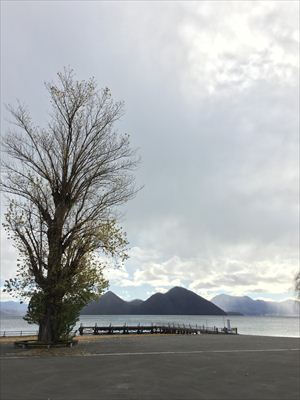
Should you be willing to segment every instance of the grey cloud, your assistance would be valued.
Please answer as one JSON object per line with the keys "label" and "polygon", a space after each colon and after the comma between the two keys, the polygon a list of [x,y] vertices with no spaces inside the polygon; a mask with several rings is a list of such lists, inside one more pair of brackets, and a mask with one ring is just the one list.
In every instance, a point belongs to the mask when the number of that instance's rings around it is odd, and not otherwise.
{"label": "grey cloud", "polygon": [[[123,222],[132,246],[142,249],[140,255],[134,253],[127,267],[131,277],[138,268],[149,268],[147,262],[163,263],[175,256],[180,257],[182,267],[173,272],[171,263],[167,264],[164,279],[170,273],[170,280],[182,279],[187,267],[191,281],[213,272],[212,262],[217,259],[219,271],[226,271],[221,259],[245,258],[248,266],[254,269],[257,262],[268,259],[270,265],[276,257],[287,262],[291,271],[297,266],[299,229],[298,224],[298,132],[299,128],[297,66],[295,62],[299,56],[295,35],[299,28],[296,2],[287,7],[279,2],[225,3],[217,7],[213,2],[187,3],[160,3],[42,2],[6,2],[2,8],[3,33],[1,39],[2,55],[2,102],[12,102],[16,96],[26,101],[40,124],[47,118],[48,105],[42,82],[53,78],[57,71],[70,63],[80,79],[94,75],[100,86],[109,86],[114,96],[126,100],[126,114],[118,128],[129,132],[134,146],[139,147],[143,162],[137,174],[138,183],[146,186],[124,210]],[[238,21],[229,19],[239,15],[252,35],[238,38]],[[255,284],[250,277],[234,275],[234,268],[227,273],[233,283]],[[190,261],[201,258],[201,268],[190,267]],[[249,246],[249,253],[240,255],[240,248]],[[153,270],[149,270],[144,276],[152,279]],[[218,40],[224,40],[224,46],[217,49]],[[282,57],[275,59],[276,51],[282,51]],[[214,85],[214,92],[210,93],[208,85]],[[263,39],[271,46],[263,48]],[[188,36],[187,29],[193,29],[192,36]],[[205,285],[216,285],[210,281]]]}

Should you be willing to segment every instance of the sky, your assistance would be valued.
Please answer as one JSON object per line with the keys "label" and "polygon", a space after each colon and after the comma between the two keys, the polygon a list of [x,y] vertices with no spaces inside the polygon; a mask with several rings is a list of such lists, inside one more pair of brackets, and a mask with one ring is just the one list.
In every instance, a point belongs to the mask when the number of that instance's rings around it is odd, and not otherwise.
{"label": "sky", "polygon": [[[7,114],[3,105],[20,99],[27,104],[35,121],[41,125],[47,122],[49,102],[43,82],[51,81],[64,66],[72,66],[79,80],[94,76],[100,87],[109,87],[116,100],[124,99],[126,112],[117,129],[130,133],[132,147],[138,148],[142,161],[136,175],[137,184],[145,187],[123,208],[121,221],[130,242],[129,259],[123,268],[105,270],[112,290],[124,299],[147,298],[156,291],[164,292],[174,286],[183,286],[208,299],[220,293],[235,295],[248,295],[254,298],[281,300],[294,296],[294,279],[299,267],[299,3],[295,1],[275,1],[128,2],[66,1],[1,1],[1,135],[8,129]],[[15,273],[17,256],[12,245],[2,231],[1,238],[1,284]],[[6,206],[2,200],[2,214]]]}

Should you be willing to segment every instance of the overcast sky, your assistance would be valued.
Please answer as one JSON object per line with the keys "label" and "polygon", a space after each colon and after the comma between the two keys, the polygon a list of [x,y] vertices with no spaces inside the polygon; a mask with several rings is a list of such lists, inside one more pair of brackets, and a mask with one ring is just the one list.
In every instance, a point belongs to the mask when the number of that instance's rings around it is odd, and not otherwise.
{"label": "overcast sky", "polygon": [[[113,291],[125,299],[146,298],[155,291],[165,291],[176,285],[183,286],[209,299],[216,294],[249,295],[254,298],[282,299],[293,296],[293,279],[299,268],[299,42],[299,3],[294,1],[108,2],[70,1],[1,1],[1,104],[14,103],[17,98],[25,101],[39,125],[45,123],[49,109],[47,94],[42,82],[55,79],[55,74],[65,66],[71,65],[80,80],[95,76],[100,87],[108,86],[116,100],[124,99],[127,111],[118,129],[131,134],[133,148],[138,146],[142,162],[137,174],[137,182],[146,186],[124,209],[123,225],[130,241],[130,257],[123,270],[107,271]],[[2,232],[1,281],[13,275],[16,268],[15,251]],[[6,127],[7,113],[2,109],[2,134]]]}

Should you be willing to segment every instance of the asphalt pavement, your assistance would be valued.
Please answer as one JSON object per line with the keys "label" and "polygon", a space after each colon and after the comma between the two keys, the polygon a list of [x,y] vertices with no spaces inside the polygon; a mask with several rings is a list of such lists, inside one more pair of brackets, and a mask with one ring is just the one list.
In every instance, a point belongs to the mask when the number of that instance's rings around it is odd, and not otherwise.
{"label": "asphalt pavement", "polygon": [[239,399],[257,400],[270,399],[300,399],[300,359],[299,352],[300,344],[298,338],[285,338],[233,335],[147,335],[98,337],[85,338],[76,347],[69,349],[33,350],[14,349],[11,343],[0,344],[1,356],[1,400],[100,400],[113,399],[132,400],[168,399],[181,400],[216,399],[220,400]]}

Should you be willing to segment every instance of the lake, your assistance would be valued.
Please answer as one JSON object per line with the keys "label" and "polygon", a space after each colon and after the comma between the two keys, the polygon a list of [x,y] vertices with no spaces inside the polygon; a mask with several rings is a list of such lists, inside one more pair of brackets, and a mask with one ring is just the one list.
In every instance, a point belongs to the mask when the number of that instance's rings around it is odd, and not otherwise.
{"label": "lake", "polygon": [[[77,329],[81,323],[85,326],[93,326],[96,322],[98,326],[113,324],[111,325],[135,324],[139,323],[144,324],[163,324],[170,323],[181,324],[202,325],[211,327],[214,326],[221,328],[227,325],[227,319],[230,320],[231,327],[237,327],[239,333],[249,335],[271,336],[292,337],[300,337],[300,321],[299,317],[256,316],[209,316],[199,315],[195,316],[179,315],[173,315],[169,316],[165,315],[114,315],[110,316],[106,315],[81,315],[79,321],[76,325],[75,329]],[[22,317],[6,317],[0,319],[0,324],[1,336],[5,330],[8,336],[9,332],[18,331],[35,331],[39,328],[35,325],[31,325],[24,321]]]}

